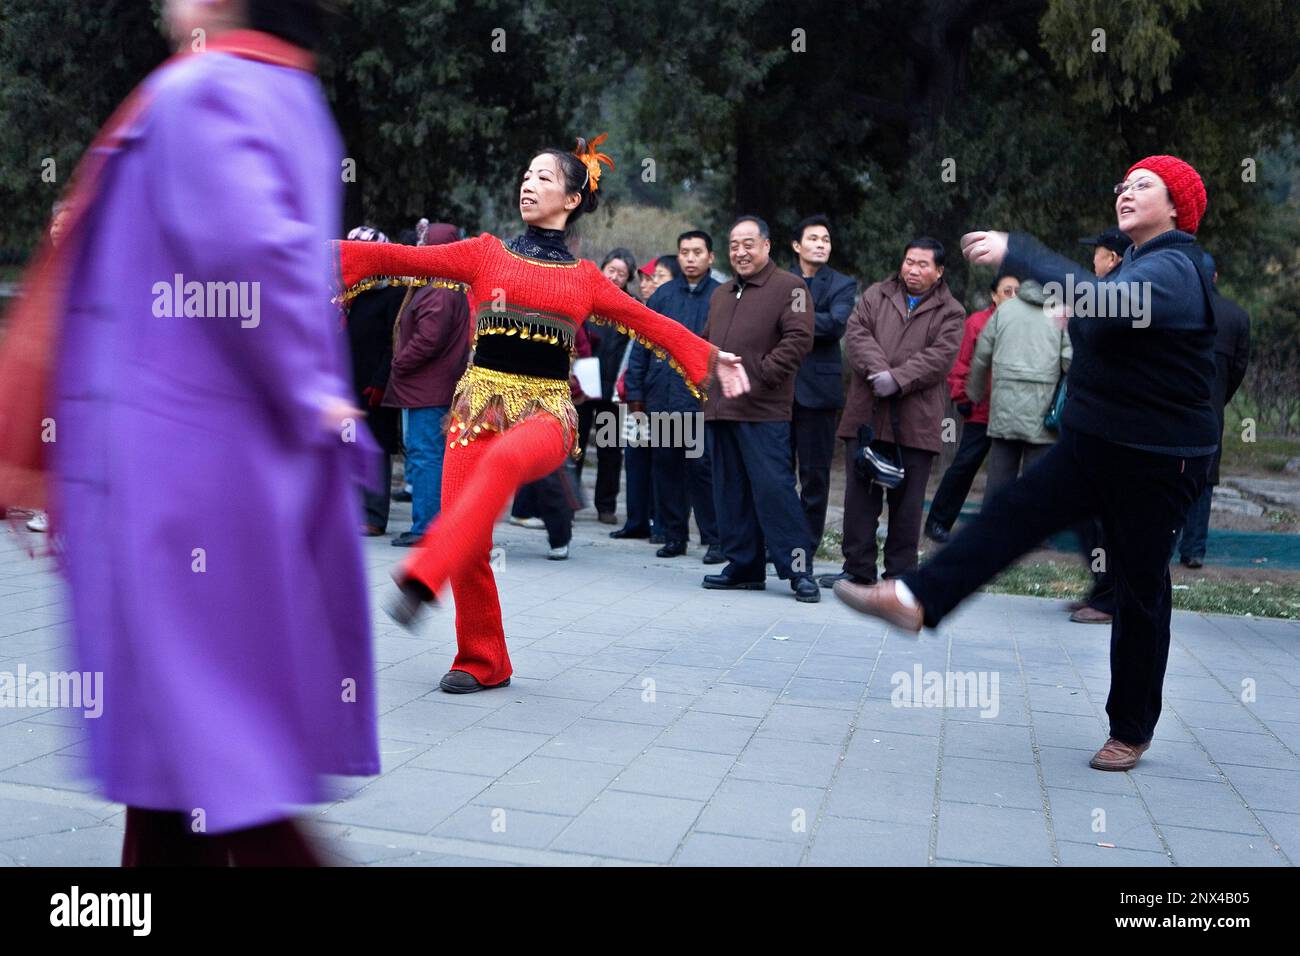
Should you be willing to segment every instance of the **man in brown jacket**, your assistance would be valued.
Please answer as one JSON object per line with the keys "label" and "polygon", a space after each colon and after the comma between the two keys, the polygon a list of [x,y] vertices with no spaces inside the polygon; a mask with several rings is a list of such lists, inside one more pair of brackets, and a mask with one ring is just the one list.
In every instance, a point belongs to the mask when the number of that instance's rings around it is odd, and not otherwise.
{"label": "man in brown jacket", "polygon": [[925,492],[932,461],[941,448],[946,376],[956,359],[963,333],[965,312],[944,283],[944,248],[937,240],[922,236],[907,244],[899,274],[867,288],[849,319],[845,340],[845,359],[852,372],[848,397],[837,435],[846,441],[847,482],[845,501],[843,550],[845,557],[842,573],[820,576],[822,587],[832,587],[837,579],[867,584],[876,580],[877,556],[876,533],[886,490],[876,482],[867,483],[855,474],[854,460],[859,448],[859,425],[870,425],[875,436],[870,445],[882,458],[902,465],[905,475],[898,487],[888,490],[889,524],[885,548],[885,578],[896,577],[916,566]]}
{"label": "man in brown jacket", "polygon": [[790,424],[796,375],[813,342],[813,307],[805,283],[770,260],[770,229],[756,216],[741,216],[730,230],[729,257],[737,278],[714,290],[702,336],[720,349],[741,355],[752,386],[748,394],[726,399],[715,385],[704,407],[706,438],[713,466],[713,491],[722,550],[729,561],[720,574],[704,576],[704,588],[764,590],[766,553],[770,553],[780,578],[789,580],[798,601],[816,603],[821,595],[811,572],[815,549],[796,489],[790,441]]}

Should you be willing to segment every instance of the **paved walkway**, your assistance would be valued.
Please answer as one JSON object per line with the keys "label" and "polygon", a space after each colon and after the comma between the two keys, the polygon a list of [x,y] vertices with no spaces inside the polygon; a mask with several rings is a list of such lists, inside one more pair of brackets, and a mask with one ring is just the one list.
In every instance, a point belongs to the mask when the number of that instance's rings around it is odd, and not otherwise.
{"label": "paved walkway", "polygon": [[[1300,624],[1177,613],[1163,716],[1152,748],[1134,773],[1108,774],[1089,770],[1086,760],[1106,736],[1107,629],[1069,624],[1056,601],[1000,596],[977,597],[936,632],[915,639],[854,615],[826,593],[820,605],[802,605],[773,577],[766,592],[730,594],[701,590],[699,555],[662,561],[645,542],[614,542],[584,511],[568,562],[547,562],[543,532],[501,525],[503,603],[516,675],[509,689],[459,697],[435,689],[453,654],[452,613],[442,611],[413,638],[376,615],[384,773],[376,779],[339,779],[337,801],[308,811],[336,861],[381,865],[802,864],[977,865],[1287,865],[1300,859]],[[115,865],[121,841],[122,808],[96,797],[88,781],[80,718],[67,711],[0,708],[0,865]],[[68,669],[66,619],[56,577],[0,538],[0,671]],[[383,538],[366,541],[374,595],[387,593],[387,570],[398,553]],[[945,708],[941,689],[945,674],[961,675]]]}

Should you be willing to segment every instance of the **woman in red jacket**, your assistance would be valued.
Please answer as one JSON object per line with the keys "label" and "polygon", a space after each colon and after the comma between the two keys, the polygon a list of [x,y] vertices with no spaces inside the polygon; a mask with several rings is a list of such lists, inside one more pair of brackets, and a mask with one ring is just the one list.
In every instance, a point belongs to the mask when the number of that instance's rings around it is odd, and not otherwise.
{"label": "woman in red jacket", "polygon": [[575,260],[565,244],[565,229],[596,206],[601,163],[614,164],[598,151],[603,135],[589,146],[580,138],[575,152],[547,149],[534,156],[520,186],[519,207],[526,232],[507,242],[488,235],[439,246],[412,247],[364,242],[339,242],[340,272],[345,301],[384,277],[421,285],[436,276],[470,285],[474,355],[453,397],[443,478],[443,509],[411,558],[394,573],[402,594],[389,613],[407,627],[449,582],[456,600],[458,655],[440,685],[445,692],[467,693],[508,684],[512,671],[506,648],[499,603],[489,559],[493,524],[517,488],[554,471],[575,446],[577,418],[569,391],[570,357],[577,329],[587,318],[610,323],[663,355],[697,392],[705,392],[716,374],[725,396],[741,395],[750,388],[739,356],[720,351],[676,322],[650,310],[612,284],[591,261]]}

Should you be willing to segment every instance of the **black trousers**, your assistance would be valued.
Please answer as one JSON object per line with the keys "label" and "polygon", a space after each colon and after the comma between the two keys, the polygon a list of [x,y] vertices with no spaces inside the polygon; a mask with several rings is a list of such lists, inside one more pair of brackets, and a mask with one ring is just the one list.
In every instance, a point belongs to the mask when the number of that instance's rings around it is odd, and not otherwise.
{"label": "black trousers", "polygon": [[129,806],[126,809],[124,838],[121,862],[122,867],[193,866],[223,867],[232,866],[274,866],[317,867],[323,864],[308,839],[292,820],[286,819],[242,830],[213,835],[192,832],[190,814],[173,811],[158,811]]}
{"label": "black trousers", "polygon": [[702,545],[711,546],[719,544],[717,520],[712,487],[712,462],[708,452],[706,439],[701,456],[690,458],[685,447],[659,447],[651,449],[653,485],[656,494],[660,527],[666,542],[688,542],[690,537],[689,518],[692,507],[700,530]]}
{"label": "black trousers", "polygon": [[829,499],[830,475],[833,456],[838,409],[808,408],[796,402],[793,407],[791,425],[791,447],[796,462],[801,504],[815,547],[821,543]]}
{"label": "black trousers", "polygon": [[706,438],[714,470],[713,494],[721,547],[729,562],[723,572],[741,580],[763,580],[768,552],[780,577],[787,580],[813,573],[814,550],[796,490],[790,447],[788,422],[707,421]]}
{"label": "black trousers", "polygon": [[992,497],[977,518],[922,568],[902,578],[924,607],[926,624],[933,627],[960,602],[1048,536],[1088,518],[1099,517],[1109,547],[1107,557],[1115,588],[1115,613],[1110,637],[1111,688],[1107,703],[1111,736],[1133,746],[1150,741],[1161,710],[1161,694],[1170,641],[1171,585],[1168,566],[1178,530],[1207,480],[1211,455],[1185,459],[1138,450],[1090,436],[1067,432],[1027,474]]}
{"label": "black trousers", "polygon": [[[905,477],[897,488],[885,490],[879,484],[864,482],[854,471],[853,460],[859,446],[855,438],[846,441],[847,476],[843,530],[844,571],[866,580],[875,580],[877,576],[877,534],[880,516],[887,499],[889,507],[888,530],[884,548],[885,578],[897,577],[916,566],[926,487],[936,453],[899,445]],[[888,460],[895,461],[895,445],[875,440],[870,446]]]}
{"label": "black trousers", "polygon": [[[622,448],[616,443],[595,448],[596,470],[594,503],[598,513],[616,513],[622,461]],[[617,404],[604,400],[588,400],[577,406],[579,419],[578,440],[582,453],[577,463],[577,477],[580,482],[583,467],[588,458],[593,424],[598,413],[617,415]]]}
{"label": "black trousers", "polygon": [[[1093,576],[1093,585],[1085,603],[1093,609],[1108,614],[1115,615],[1115,597],[1114,580],[1109,568],[1109,560],[1101,521],[1096,518],[1089,518],[1077,525],[1075,531],[1085,565]],[[1094,564],[1098,558],[1102,559],[1101,570],[1093,570]]]}
{"label": "black trousers", "polygon": [[382,485],[382,491],[377,493],[363,487],[362,493],[365,518],[365,523],[383,530],[387,529],[390,511],[392,467],[392,455],[386,452],[380,456],[379,466],[379,479]]}
{"label": "black trousers", "polygon": [[577,504],[566,466],[562,466],[554,472],[536,481],[521,486],[516,492],[511,512],[513,516],[522,518],[537,517],[542,519],[546,528],[549,546],[555,548],[570,543],[572,536],[573,516]]}
{"label": "black trousers", "polygon": [[937,489],[930,508],[928,522],[948,531],[952,529],[968,496],[974,479],[990,450],[991,442],[987,435],[987,424],[967,421],[963,425],[959,446],[953,460],[944,474]]}

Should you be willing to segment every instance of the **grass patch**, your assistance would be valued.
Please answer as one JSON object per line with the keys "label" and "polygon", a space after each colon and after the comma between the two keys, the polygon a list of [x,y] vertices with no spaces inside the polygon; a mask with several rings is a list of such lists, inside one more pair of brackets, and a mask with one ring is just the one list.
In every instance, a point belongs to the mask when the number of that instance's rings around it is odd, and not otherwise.
{"label": "grass patch", "polygon": [[[1300,620],[1300,584],[1243,580],[1191,580],[1173,585],[1172,600],[1174,610]],[[1079,599],[1086,595],[1091,585],[1091,578],[1079,563],[1067,563],[1050,562],[1023,564],[1009,569],[984,588],[985,592],[1044,597],[1065,600]]]}

